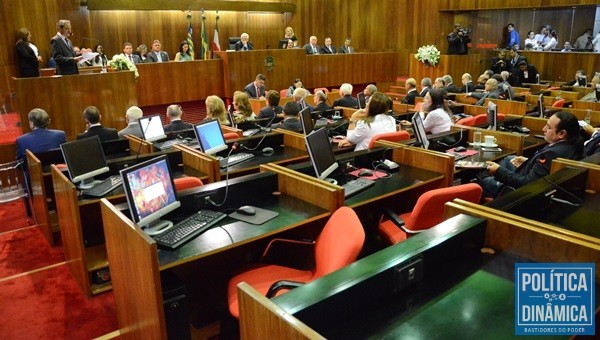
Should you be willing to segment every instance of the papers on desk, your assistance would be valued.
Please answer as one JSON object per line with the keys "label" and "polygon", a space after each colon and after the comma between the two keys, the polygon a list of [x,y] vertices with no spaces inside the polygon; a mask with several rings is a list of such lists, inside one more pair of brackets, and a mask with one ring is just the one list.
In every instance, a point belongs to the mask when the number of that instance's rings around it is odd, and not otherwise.
{"label": "papers on desk", "polygon": [[83,65],[86,61],[90,60],[96,57],[99,53],[95,52],[87,52],[82,54],[83,59],[77,63],[80,65]]}
{"label": "papers on desk", "polygon": [[458,168],[481,169],[487,169],[488,166],[486,162],[465,161],[464,161],[458,161],[455,163],[455,167]]}

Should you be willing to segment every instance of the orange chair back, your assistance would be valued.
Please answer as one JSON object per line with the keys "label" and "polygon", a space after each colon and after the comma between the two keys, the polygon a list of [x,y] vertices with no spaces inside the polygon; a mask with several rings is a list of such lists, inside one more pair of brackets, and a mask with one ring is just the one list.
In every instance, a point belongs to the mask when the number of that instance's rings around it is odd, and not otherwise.
{"label": "orange chair back", "polygon": [[564,98],[562,98],[556,101],[552,104],[552,107],[556,108],[560,108],[564,107],[565,102],[566,102]]}
{"label": "orange chair back", "polygon": [[203,185],[203,183],[199,178],[195,177],[187,176],[189,177],[183,177],[174,179],[174,183],[176,191],[178,192],[183,190],[201,186]]}
{"label": "orange chair back", "polygon": [[283,89],[281,90],[280,91],[280,98],[284,98],[287,97],[287,93],[288,89]]}
{"label": "orange chair back", "polygon": [[456,122],[456,124],[460,125],[469,126],[475,126],[475,123],[477,119],[476,115],[471,117],[463,118]]}
{"label": "orange chair back", "polygon": [[396,132],[378,134],[378,135],[373,136],[369,143],[368,148],[372,148],[377,140],[384,140],[393,142],[397,142],[410,139],[410,134],[406,131],[394,131]]}
{"label": "orange chair back", "polygon": [[500,122],[504,121],[506,117],[506,115],[501,113],[498,113],[497,116],[497,121]]}
{"label": "orange chair back", "polygon": [[361,250],[365,239],[365,233],[361,223],[356,214],[351,208],[344,206],[337,209],[330,218],[322,231],[316,241],[315,248],[315,266],[313,280],[339,269],[355,261]]}
{"label": "orange chair back", "polygon": [[237,133],[233,132],[227,132],[229,133],[224,133],[223,136],[225,140],[235,139],[239,138],[239,135]]}
{"label": "orange chair back", "polygon": [[431,190],[421,195],[417,201],[415,206],[409,216],[405,221],[406,228],[412,230],[421,230],[430,228],[440,223],[444,220],[444,207],[445,203],[458,198],[475,203],[479,203],[482,195],[482,189],[478,184],[472,183]]}

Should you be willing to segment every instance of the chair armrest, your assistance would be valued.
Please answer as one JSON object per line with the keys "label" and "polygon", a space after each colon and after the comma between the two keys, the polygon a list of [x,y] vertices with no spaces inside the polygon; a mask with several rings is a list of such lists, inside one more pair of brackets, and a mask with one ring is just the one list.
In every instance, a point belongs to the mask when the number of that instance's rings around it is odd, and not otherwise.
{"label": "chair armrest", "polygon": [[298,240],[290,239],[276,238],[271,240],[265,249],[261,257],[261,262],[268,254],[271,249],[271,248],[276,247],[279,242],[284,242],[290,245],[305,246],[314,246],[315,242],[314,240]]}
{"label": "chair armrest", "polygon": [[389,208],[388,207],[384,207],[383,209],[383,213],[385,217],[386,217],[404,232],[407,234],[416,234],[421,232],[424,230],[411,230],[406,228],[405,225],[405,221],[393,211]]}
{"label": "chair armrest", "polygon": [[293,289],[298,287],[304,284],[303,282],[293,281],[284,280],[280,280],[272,284],[268,291],[266,295],[267,298],[271,298],[276,295],[277,292],[282,289]]}

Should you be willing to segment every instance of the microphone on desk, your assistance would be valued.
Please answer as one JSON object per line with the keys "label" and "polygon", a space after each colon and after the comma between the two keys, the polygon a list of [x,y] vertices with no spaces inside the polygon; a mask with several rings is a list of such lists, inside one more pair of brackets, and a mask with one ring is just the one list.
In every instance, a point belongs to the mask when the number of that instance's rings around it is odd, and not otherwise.
{"label": "microphone on desk", "polygon": [[[140,155],[140,152],[143,142],[140,142],[136,153],[136,158],[135,156],[134,162],[132,166],[137,164],[138,159]],[[142,135],[145,136],[148,129],[150,125],[150,123],[153,117],[151,115],[148,120],[147,126],[145,128]]]}
{"label": "microphone on desk", "polygon": [[[579,197],[546,178],[547,177],[542,177],[543,180],[551,185],[555,190],[549,192],[545,194],[546,197],[550,197],[551,200],[557,202],[567,204],[573,206],[578,207],[582,205],[584,201]],[[577,203],[575,203],[565,200],[557,198],[553,195],[557,190],[562,192],[574,199]]]}

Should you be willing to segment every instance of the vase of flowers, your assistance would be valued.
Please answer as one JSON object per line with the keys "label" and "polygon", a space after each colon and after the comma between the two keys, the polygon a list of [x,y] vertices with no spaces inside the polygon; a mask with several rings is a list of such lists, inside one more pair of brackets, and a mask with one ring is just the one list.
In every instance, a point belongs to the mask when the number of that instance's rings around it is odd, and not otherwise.
{"label": "vase of flowers", "polygon": [[415,58],[424,63],[427,67],[432,66],[436,66],[439,61],[441,53],[434,45],[427,45],[418,48],[416,55],[415,53]]}
{"label": "vase of flowers", "polygon": [[135,76],[136,80],[139,76],[139,74],[137,68],[134,63],[133,63],[128,59],[124,56],[120,54],[116,55],[114,55],[112,59],[109,61],[109,65],[112,69],[117,70],[129,70],[134,71]]}

